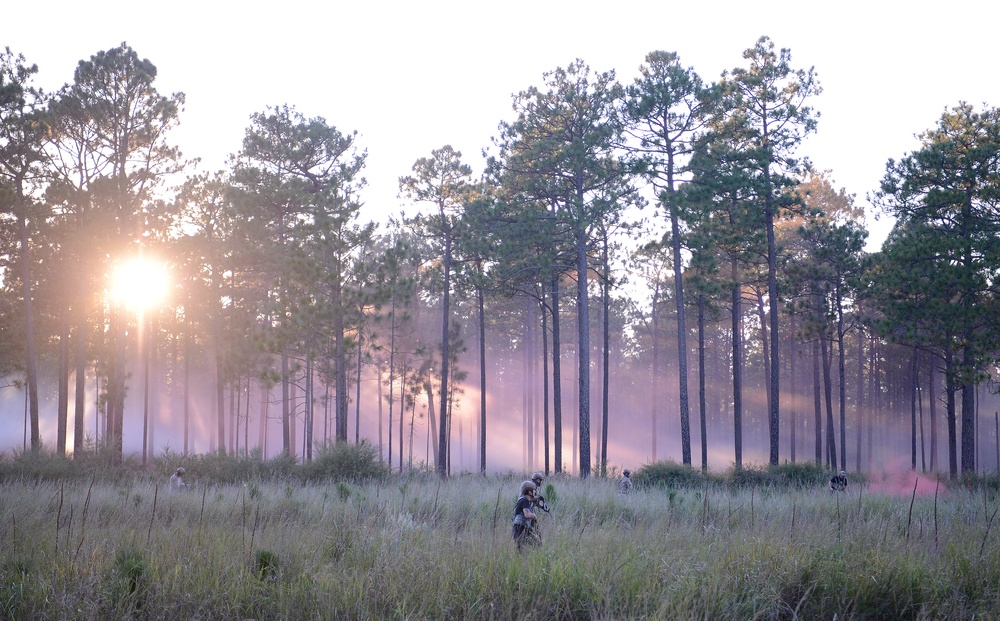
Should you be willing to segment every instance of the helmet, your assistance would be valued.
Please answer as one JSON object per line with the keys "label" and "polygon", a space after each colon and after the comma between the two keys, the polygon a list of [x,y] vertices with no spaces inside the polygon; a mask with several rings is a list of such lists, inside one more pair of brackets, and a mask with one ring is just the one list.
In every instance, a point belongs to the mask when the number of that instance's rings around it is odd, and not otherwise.
{"label": "helmet", "polygon": [[176,471],[176,474],[180,476],[183,476],[186,472],[184,468],[182,467],[178,467]]}
{"label": "helmet", "polygon": [[536,489],[535,483],[530,480],[527,480],[521,483],[520,490],[520,494],[523,495],[528,491],[534,492]]}
{"label": "helmet", "polygon": [[625,469],[624,471],[623,469],[623,474],[625,477],[629,477],[630,475],[631,474],[629,469]]}
{"label": "helmet", "polygon": [[840,476],[846,476],[846,472],[845,470],[841,470],[840,472]]}
{"label": "helmet", "polygon": [[532,481],[536,484],[536,486],[541,484],[544,479],[544,475],[540,472],[534,472],[530,477]]}

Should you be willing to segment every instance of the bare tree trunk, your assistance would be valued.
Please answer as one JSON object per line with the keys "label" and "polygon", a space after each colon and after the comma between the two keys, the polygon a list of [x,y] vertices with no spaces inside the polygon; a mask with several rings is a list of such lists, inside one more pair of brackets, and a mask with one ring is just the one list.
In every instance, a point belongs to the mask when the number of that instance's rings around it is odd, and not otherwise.
{"label": "bare tree trunk", "polygon": [[790,432],[789,436],[790,442],[790,459],[791,463],[796,463],[796,445],[798,432],[797,423],[797,411],[799,404],[799,396],[797,390],[797,372],[796,363],[801,352],[800,346],[797,340],[796,314],[791,314],[791,327],[789,343],[789,349],[790,353],[789,357],[790,401]]}
{"label": "bare tree trunk", "polygon": [[548,362],[549,358],[548,345],[548,327],[547,316],[544,300],[544,287],[542,287],[542,295],[543,301],[541,305],[542,325],[542,339],[543,351],[542,355],[543,369],[543,400],[544,444],[544,472],[547,477],[551,471],[550,448],[549,407],[549,369]]}
{"label": "bare tree trunk", "polygon": [[291,420],[290,401],[290,380],[289,375],[290,371],[287,351],[287,347],[282,347],[280,364],[281,362],[282,420],[282,432],[283,452],[285,456],[289,456],[293,455],[292,424]]}
{"label": "bare tree trunk", "polygon": [[[29,254],[29,247],[30,239],[27,224],[27,220],[21,208],[17,216],[20,241],[19,249],[22,273],[22,294],[25,324],[25,348],[26,356],[25,363],[27,384],[26,388],[30,425],[30,439],[32,451],[40,451],[41,445],[36,361],[35,338],[35,318],[33,308],[32,293],[31,260]],[[19,204],[23,205],[24,201],[20,199]]]}
{"label": "bare tree trunk", "polygon": [[[602,267],[603,272],[602,285],[603,345],[602,368],[602,423],[599,453],[599,467],[602,477],[607,471],[607,450],[608,438],[610,374],[609,370],[610,350],[610,272],[608,242],[607,231],[603,234]],[[686,449],[687,460],[685,464],[690,465],[690,430],[685,428],[689,425],[687,414],[687,392],[686,385],[682,387],[682,410],[681,414],[682,434],[682,444]],[[684,373],[686,379],[686,357]]]}
{"label": "bare tree trunk", "polygon": [[742,360],[741,307],[741,288],[738,276],[738,268],[736,256],[731,259],[731,267],[732,289],[731,295],[732,307],[732,368],[733,384],[735,469],[742,469],[742,414],[743,410],[742,399],[742,376],[741,372]]}
{"label": "bare tree trunk", "polygon": [[[770,355],[770,349],[766,314],[764,308],[762,292],[758,287],[754,287],[757,304],[758,317],[760,325],[760,330],[763,360],[762,366],[764,373],[764,386],[771,386],[771,371],[769,367]],[[766,396],[767,410],[771,412],[771,395],[769,390],[765,392]]]}
{"label": "bare tree trunk", "polygon": [[847,466],[846,449],[846,375],[845,352],[845,335],[841,297],[838,287],[837,296],[837,311],[838,321],[837,328],[838,350],[838,387],[840,427],[840,460],[841,468],[846,470]]}
{"label": "bare tree trunk", "polygon": [[535,333],[534,301],[530,297],[524,296],[525,308],[524,343],[522,362],[523,374],[522,392],[523,396],[523,416],[524,430],[526,434],[526,467],[529,471],[534,469],[536,453],[534,439],[534,389],[533,374],[535,351],[534,337]]}
{"label": "bare tree trunk", "polygon": [[859,326],[857,337],[858,354],[857,361],[858,366],[856,398],[856,423],[857,427],[856,432],[856,471],[862,472],[862,431],[864,427],[864,393],[863,389],[864,385],[864,335],[863,331]]}
{"label": "bare tree trunk", "polygon": [[269,390],[263,382],[260,387],[261,389],[261,408],[258,443],[261,449],[261,460],[266,462],[267,456],[267,423],[269,399]]}
{"label": "bare tree trunk", "polygon": [[706,355],[705,340],[705,296],[703,292],[699,292],[698,297],[698,347],[699,381],[699,410],[701,441],[701,465],[703,473],[708,471],[707,446],[707,428],[706,413],[707,409],[706,396],[706,376],[705,359]]}
{"label": "bare tree trunk", "polygon": [[74,458],[81,456],[84,448],[84,422],[86,405],[85,401],[86,395],[86,342],[87,326],[82,310],[78,310],[75,346],[75,361],[76,365],[75,378],[75,387],[74,440],[73,446]]}
{"label": "bare tree trunk", "polygon": [[838,470],[836,443],[836,436],[832,404],[832,380],[831,376],[832,354],[829,350],[827,338],[821,338],[821,347],[823,362],[824,397],[827,415],[827,439],[828,463],[833,471]]}
{"label": "bare tree trunk", "polygon": [[[588,278],[587,243],[585,226],[579,225],[576,231],[577,283],[578,345],[579,376],[578,380],[579,390],[579,420],[580,478],[589,478],[591,471],[590,396],[590,340]],[[582,195],[578,199],[582,205]]]}
{"label": "bare tree trunk", "polygon": [[[431,437],[439,436],[436,430],[434,399],[432,372],[428,371],[425,387],[428,399],[428,411],[429,429]],[[440,448],[431,441],[431,447],[434,451],[433,458],[435,464],[443,464],[443,458],[439,452]],[[445,436],[445,431],[442,431],[440,435]],[[447,401],[442,396],[442,402]],[[447,450],[446,444],[443,448]]]}
{"label": "bare tree trunk", "polygon": [[929,361],[928,375],[929,393],[929,415],[930,437],[930,462],[929,466],[932,473],[937,471],[937,455],[938,451],[936,426],[937,400],[937,387],[936,364],[934,358],[930,356]]}
{"label": "bare tree trunk", "polygon": [[653,462],[657,462],[657,450],[659,394],[660,390],[659,385],[659,360],[660,356],[659,345],[659,317],[658,304],[660,295],[659,282],[657,282],[653,292],[651,315],[652,333],[651,337],[652,341],[651,405],[651,452]]}
{"label": "bare tree trunk", "polygon": [[912,352],[911,365],[910,387],[911,407],[911,469],[916,471],[917,449],[917,402],[918,368],[918,353],[916,348],[914,347]]}
{"label": "bare tree trunk", "polygon": [[60,338],[58,374],[57,435],[56,450],[59,455],[65,455],[67,446],[69,386],[69,332],[68,309],[64,309],[60,315]]}
{"label": "bare tree trunk", "polygon": [[[438,474],[443,478],[447,477],[448,438],[447,433],[448,429],[447,406],[448,384],[450,372],[450,286],[452,251],[452,239],[450,231],[445,236],[445,242],[444,263],[443,267],[444,275],[442,294],[441,392],[439,443],[437,465]],[[441,204],[441,218],[445,220],[444,208]]]}
{"label": "bare tree trunk", "polygon": [[557,474],[563,472],[562,447],[562,412],[561,369],[560,315],[559,306],[559,279],[558,274],[553,273],[551,280],[552,302],[552,332],[553,390],[554,458],[554,470]]}
{"label": "bare tree trunk", "polygon": [[190,452],[189,436],[190,424],[190,406],[191,398],[190,362],[192,354],[191,337],[191,325],[186,314],[185,317],[185,332],[184,336],[183,361],[184,386],[183,391],[183,410],[184,428],[183,437],[184,455],[187,456]]}
{"label": "bare tree trunk", "polygon": [[147,332],[147,323],[144,317],[140,322],[139,330],[140,332],[139,339],[143,370],[143,435],[142,462],[144,466],[147,465],[149,442],[150,406],[150,351],[152,347],[152,343],[150,343],[150,336]]}

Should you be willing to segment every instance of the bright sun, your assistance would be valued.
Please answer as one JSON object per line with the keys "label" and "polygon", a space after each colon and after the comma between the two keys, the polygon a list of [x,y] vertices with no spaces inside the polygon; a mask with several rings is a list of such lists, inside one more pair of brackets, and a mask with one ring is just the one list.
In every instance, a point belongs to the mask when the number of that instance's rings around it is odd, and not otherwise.
{"label": "bright sun", "polygon": [[118,264],[113,271],[110,293],[112,301],[124,303],[127,308],[136,312],[142,312],[156,306],[166,297],[168,286],[168,277],[165,265],[159,262],[148,259],[133,259]]}

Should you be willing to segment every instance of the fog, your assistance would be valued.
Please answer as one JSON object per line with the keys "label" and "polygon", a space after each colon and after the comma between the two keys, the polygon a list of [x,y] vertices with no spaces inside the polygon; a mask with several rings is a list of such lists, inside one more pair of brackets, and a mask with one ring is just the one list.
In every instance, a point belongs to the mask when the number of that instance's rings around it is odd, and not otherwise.
{"label": "fog", "polygon": [[[611,371],[607,461],[611,469],[634,468],[659,460],[681,461],[682,454],[676,372],[668,367],[655,383],[649,370],[636,372],[618,364]],[[512,353],[487,357],[487,471],[496,472],[546,470],[541,371],[533,381],[534,395],[523,391],[523,355]],[[248,392],[244,383],[237,396],[226,390],[225,447],[228,451],[262,448],[269,458],[282,452],[280,385],[267,393],[254,381]],[[910,468],[911,410],[877,412],[871,432],[863,428],[861,456],[858,460],[856,407],[847,403],[847,470],[898,471]],[[378,407],[378,377],[373,366],[363,366],[360,403],[360,432],[357,428],[354,375],[349,385],[348,438],[352,443],[357,435],[372,442],[388,460],[391,440],[393,471],[400,467],[398,386],[389,431],[388,373],[383,373],[382,412]],[[477,352],[464,352],[457,366],[469,374],[456,393],[451,431],[451,473],[478,472],[480,421]],[[153,454],[184,452],[184,390],[180,382],[172,383],[165,374],[155,374],[150,385],[149,447]],[[785,382],[781,403],[780,462],[794,461],[801,462],[815,461],[815,419],[811,384],[793,398]],[[191,371],[187,452],[204,453],[219,449],[213,370],[202,364]],[[733,467],[735,457],[730,378],[712,378],[708,385],[707,462],[713,472]],[[751,373],[747,373],[742,434],[744,466],[767,464],[769,448],[766,395]],[[403,414],[403,469],[433,464],[437,437],[429,437],[426,394]],[[579,423],[574,355],[566,354],[563,361],[563,470],[579,472]],[[0,447],[9,454],[25,448],[25,391],[10,385],[0,391]],[[979,395],[977,471],[994,472],[1000,462],[995,415],[998,400],[984,388]],[[142,458],[144,373],[133,365],[128,376],[124,436],[124,452]],[[40,373],[40,426],[43,444],[50,449],[56,444],[56,385],[51,373]],[[599,458],[602,421],[600,369],[595,365],[592,375],[591,419],[591,453],[595,467]],[[314,438],[317,443],[334,435],[332,404],[327,405],[322,384],[317,382],[314,403]],[[88,443],[104,434],[96,414],[98,387],[93,376],[88,376],[84,428]],[[696,372],[691,374],[690,421],[693,466],[700,467],[702,458]],[[292,450],[301,459],[304,453],[304,391],[293,388],[294,424]],[[947,436],[943,402],[936,407],[937,450],[933,460],[936,471],[948,472]],[[917,470],[930,470],[931,407],[922,395],[923,446],[918,445]],[[549,421],[549,472],[555,468],[554,427],[550,386]],[[72,452],[74,385],[71,376],[67,448]],[[840,454],[839,415],[835,395],[834,412],[838,458]],[[654,390],[658,390],[654,433]],[[229,408],[236,403],[240,420]]]}

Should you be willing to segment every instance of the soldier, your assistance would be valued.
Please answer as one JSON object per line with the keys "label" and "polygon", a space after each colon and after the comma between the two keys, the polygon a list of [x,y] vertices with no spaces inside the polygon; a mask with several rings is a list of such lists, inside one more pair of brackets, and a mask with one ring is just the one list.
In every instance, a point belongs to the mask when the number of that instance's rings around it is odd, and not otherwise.
{"label": "soldier", "polygon": [[513,538],[517,545],[517,549],[521,550],[523,545],[536,543],[534,530],[537,516],[531,509],[535,494],[536,486],[531,480],[523,481],[520,487],[520,495],[515,504],[512,519],[513,524],[512,531]]}
{"label": "soldier", "polygon": [[623,472],[623,477],[619,480],[618,485],[619,494],[623,494],[622,495],[630,493],[633,487],[633,483],[630,477],[630,470],[626,469]]}
{"label": "soldier", "polygon": [[540,472],[536,472],[531,475],[531,481],[536,485],[535,499],[532,505],[532,509],[538,509],[547,513],[549,513],[550,509],[545,499],[541,493],[542,483],[544,479],[544,475]]}
{"label": "soldier", "polygon": [[175,490],[182,490],[188,488],[188,485],[183,478],[186,472],[183,467],[178,467],[174,473],[170,476],[169,483],[169,488],[171,491]]}
{"label": "soldier", "polygon": [[839,474],[834,475],[830,480],[830,485],[829,487],[830,491],[846,491],[847,483],[846,471],[842,470]]}

